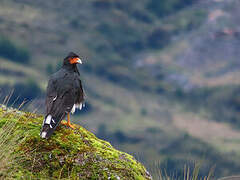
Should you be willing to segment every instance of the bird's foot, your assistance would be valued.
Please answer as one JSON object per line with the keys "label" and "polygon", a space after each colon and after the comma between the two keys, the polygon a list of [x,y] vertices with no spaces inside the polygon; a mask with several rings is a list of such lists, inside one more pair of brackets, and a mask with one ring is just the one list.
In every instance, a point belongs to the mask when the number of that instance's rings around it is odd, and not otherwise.
{"label": "bird's foot", "polygon": [[76,127],[68,122],[61,122],[61,124],[71,128],[74,129],[76,129]]}

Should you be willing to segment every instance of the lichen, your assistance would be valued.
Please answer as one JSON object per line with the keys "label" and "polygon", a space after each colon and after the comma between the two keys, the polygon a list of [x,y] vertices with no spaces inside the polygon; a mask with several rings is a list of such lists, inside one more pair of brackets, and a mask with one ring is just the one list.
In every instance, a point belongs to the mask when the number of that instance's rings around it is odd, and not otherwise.
{"label": "lichen", "polygon": [[13,109],[9,109],[5,107],[0,107],[0,129],[7,121],[14,121],[16,124],[16,129],[14,134],[21,140],[14,151],[15,164],[13,166],[17,166],[11,176],[15,178],[31,177],[34,179],[51,178],[66,179],[64,178],[79,179],[124,179],[128,180],[135,179],[139,180],[146,179],[152,179],[142,164],[138,162],[135,158],[128,154],[114,149],[108,142],[98,139],[95,135],[79,125],[74,125],[78,128],[74,130],[61,126],[58,127],[52,137],[47,140],[40,138],[39,134],[43,117],[43,116],[27,112],[23,112]]}

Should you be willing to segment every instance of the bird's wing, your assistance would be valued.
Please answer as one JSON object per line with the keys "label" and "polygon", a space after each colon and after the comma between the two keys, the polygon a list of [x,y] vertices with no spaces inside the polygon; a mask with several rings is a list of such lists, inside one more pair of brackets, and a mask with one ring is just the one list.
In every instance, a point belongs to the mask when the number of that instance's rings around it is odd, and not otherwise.
{"label": "bird's wing", "polygon": [[81,109],[79,110],[83,109],[81,108],[85,106],[84,102],[85,100],[85,96],[84,89],[83,89],[79,74],[76,76],[75,76],[74,80],[75,88],[76,92],[75,90],[76,97],[72,111],[72,113],[74,113],[76,108]]}
{"label": "bird's wing", "polygon": [[47,114],[51,111],[53,104],[57,97],[58,91],[57,93],[56,81],[54,79],[50,79],[48,83],[46,97],[45,101],[46,109]]}
{"label": "bird's wing", "polygon": [[61,120],[65,118],[66,114],[70,112],[74,104],[74,90],[71,86],[67,86],[63,87],[64,91],[59,90],[61,85],[59,82],[54,82],[54,80],[50,80],[48,85],[47,92],[46,103],[47,111],[46,116],[43,122],[41,133],[40,132],[41,137],[46,138],[50,137],[54,131],[61,121]]}
{"label": "bird's wing", "polygon": [[84,102],[85,98],[85,94],[81,81],[79,77],[78,82],[79,80],[79,86],[77,99],[77,103],[79,104]]}

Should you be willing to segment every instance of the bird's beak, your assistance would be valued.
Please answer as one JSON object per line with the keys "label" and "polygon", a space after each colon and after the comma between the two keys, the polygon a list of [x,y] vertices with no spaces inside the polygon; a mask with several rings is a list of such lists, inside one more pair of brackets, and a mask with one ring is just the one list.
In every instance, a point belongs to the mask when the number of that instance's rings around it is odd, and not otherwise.
{"label": "bird's beak", "polygon": [[82,64],[82,60],[78,57],[73,58],[69,59],[71,65],[72,64]]}
{"label": "bird's beak", "polygon": [[79,57],[76,62],[79,64],[82,64],[82,61]]}

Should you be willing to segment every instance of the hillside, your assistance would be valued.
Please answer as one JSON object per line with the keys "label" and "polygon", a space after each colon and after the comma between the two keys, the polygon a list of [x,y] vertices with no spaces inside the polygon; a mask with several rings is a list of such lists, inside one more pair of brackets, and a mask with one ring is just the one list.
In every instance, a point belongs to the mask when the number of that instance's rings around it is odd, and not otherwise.
{"label": "hillside", "polygon": [[[165,169],[168,173],[181,174],[184,165],[197,161],[203,162],[202,175],[206,175],[211,167],[216,165],[215,173],[217,177],[239,173],[240,164],[237,160],[239,156],[240,121],[239,110],[240,105],[239,96],[239,67],[238,54],[239,44],[238,1],[206,0],[201,1],[187,0],[182,1],[176,0],[161,1],[163,5],[157,0],[142,0],[137,3],[124,0],[119,1],[105,0],[76,1],[72,0],[67,2],[63,0],[56,1],[26,0],[17,1],[13,0],[2,0],[0,5],[0,102],[10,105],[18,106],[25,100],[29,101],[25,109],[40,113],[44,112],[44,95],[48,77],[60,67],[63,58],[70,51],[74,51],[80,54],[84,62],[79,68],[87,95],[87,107],[73,116],[74,122],[81,125],[95,133],[99,137],[109,141],[117,148],[132,154],[147,167],[154,178],[158,177],[158,167]],[[13,96],[9,100],[5,97],[10,94],[14,88]]]}
{"label": "hillside", "polygon": [[[107,142],[96,138],[93,134],[79,125],[75,130],[68,129],[62,126],[57,129],[55,134],[50,139],[46,140],[40,138],[39,133],[43,117],[32,113],[22,112],[15,109],[8,109],[3,106],[0,109],[0,119],[1,145],[6,146],[6,142],[10,141],[7,146],[11,150],[9,151],[5,146],[0,152],[6,155],[0,158],[1,165],[0,168],[1,171],[0,178],[20,178],[47,179],[52,178],[63,179],[67,178],[76,179],[139,179],[151,179],[151,177],[144,167],[131,156],[115,149]],[[2,168],[2,163],[8,154],[8,161],[12,161],[10,165]]]}
{"label": "hillside", "polygon": [[177,36],[175,41],[170,44],[167,48],[156,51],[158,52],[150,53],[149,56],[142,60],[141,64],[146,64],[150,60],[152,66],[165,66],[176,71],[171,73],[167,79],[174,81],[183,87],[187,89],[195,87],[215,87],[222,86],[239,85],[239,66],[239,33],[240,26],[238,22],[239,12],[237,7],[239,6],[239,1],[232,0],[228,1],[206,1],[195,6],[193,10],[197,11],[204,12],[204,17],[201,24],[198,28],[188,32]]}

